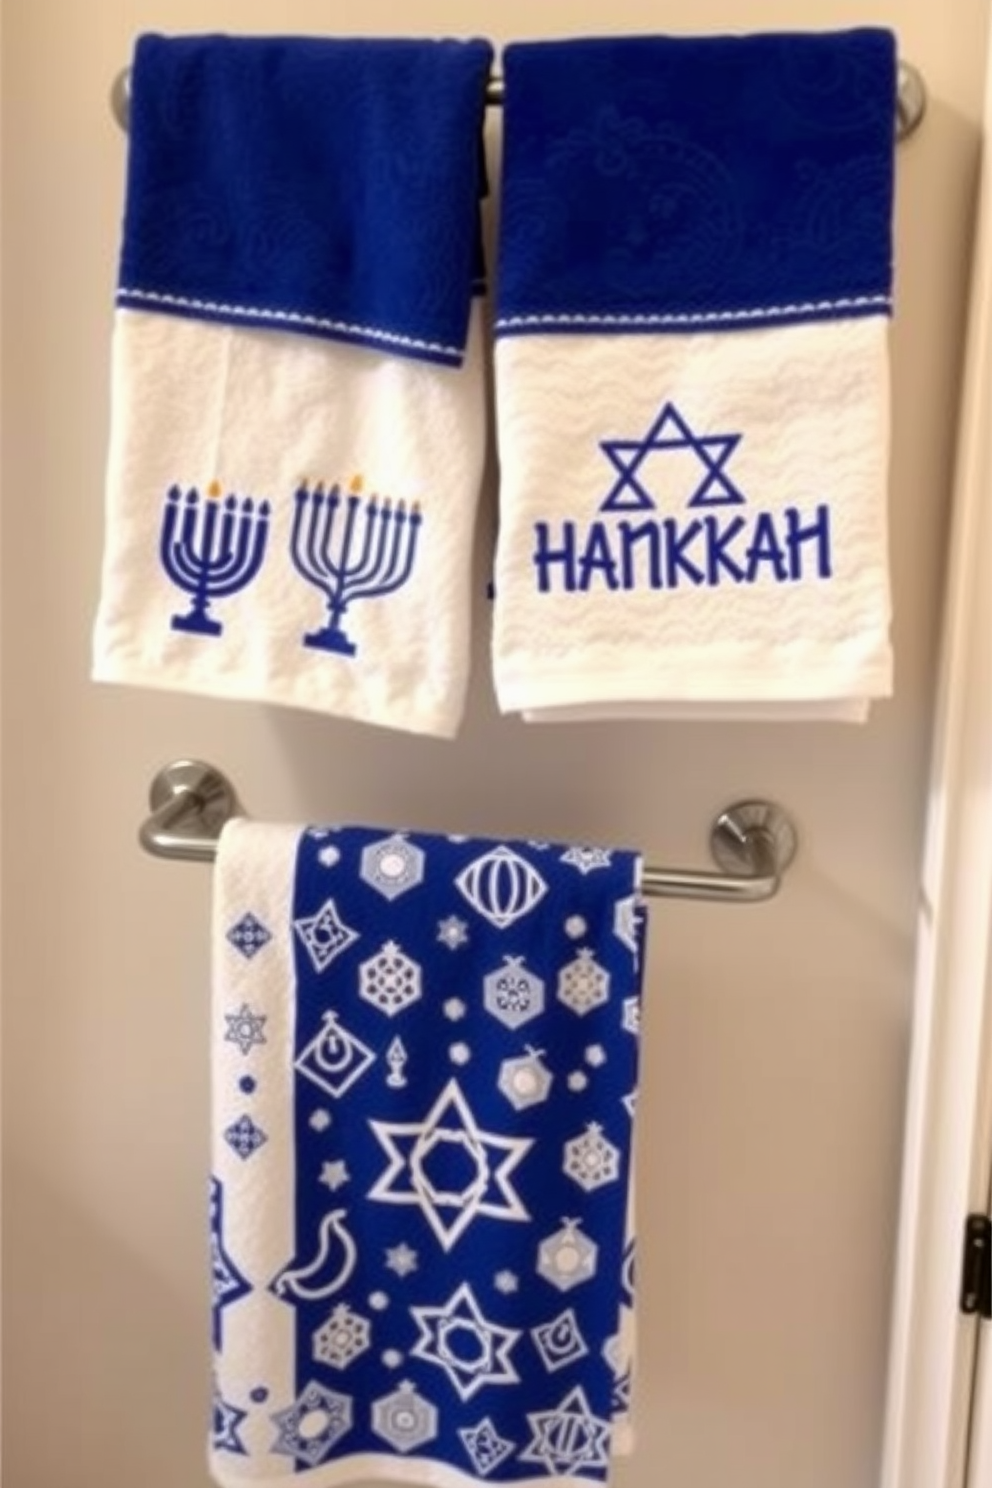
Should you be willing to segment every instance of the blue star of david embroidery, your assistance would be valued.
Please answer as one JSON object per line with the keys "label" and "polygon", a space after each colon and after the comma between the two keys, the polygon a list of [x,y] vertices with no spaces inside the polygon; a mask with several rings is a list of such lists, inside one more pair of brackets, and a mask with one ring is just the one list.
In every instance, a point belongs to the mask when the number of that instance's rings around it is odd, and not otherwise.
{"label": "blue star of david embroidery", "polygon": [[745,496],[727,475],[726,466],[729,458],[741,442],[742,434],[696,436],[673,404],[666,402],[642,440],[613,439],[600,441],[600,448],[620,476],[600,506],[601,511],[638,511],[655,510],[658,504],[638,475],[644,463],[653,453],[680,450],[693,451],[703,467],[704,475],[686,503],[688,508],[745,504]]}
{"label": "blue star of david embroidery", "polygon": [[251,1293],[252,1287],[225,1251],[223,1236],[223,1214],[224,1198],[223,1187],[219,1180],[211,1177],[210,1190],[210,1221],[212,1296],[212,1335],[214,1348],[219,1351],[222,1347],[222,1321],[224,1308]]}

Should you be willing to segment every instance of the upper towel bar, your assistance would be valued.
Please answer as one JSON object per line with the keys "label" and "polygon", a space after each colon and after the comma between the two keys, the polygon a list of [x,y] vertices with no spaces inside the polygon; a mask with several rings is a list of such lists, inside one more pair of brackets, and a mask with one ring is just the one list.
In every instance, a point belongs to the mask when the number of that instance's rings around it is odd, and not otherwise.
{"label": "upper towel bar", "polygon": [[[912,63],[900,62],[898,69],[896,116],[896,138],[902,142],[915,132],[922,120],[926,110],[927,98],[926,87],[921,73]],[[115,117],[124,131],[128,126],[130,99],[130,68],[124,68],[117,75],[111,88],[111,106]],[[504,78],[495,73],[490,76],[486,92],[486,105],[498,107],[504,103]]]}
{"label": "upper towel bar", "polygon": [[[766,801],[752,800],[736,803],[719,814],[711,828],[710,849],[722,872],[645,867],[641,887],[647,896],[744,903],[766,900],[777,894],[782,876],[795,854],[798,837],[787,813]],[[213,861],[219,834],[225,822],[238,813],[237,797],[229,781],[214,767],[197,761],[177,761],[163,768],[153,780],[150,790],[151,815],[141,826],[138,837],[145,850],[157,856],[190,861]]]}

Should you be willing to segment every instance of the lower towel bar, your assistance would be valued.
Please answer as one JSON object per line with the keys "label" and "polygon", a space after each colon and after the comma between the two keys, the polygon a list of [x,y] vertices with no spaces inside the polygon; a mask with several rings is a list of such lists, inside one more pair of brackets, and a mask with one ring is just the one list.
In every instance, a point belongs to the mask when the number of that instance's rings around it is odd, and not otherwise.
{"label": "lower towel bar", "polygon": [[[770,899],[777,893],[784,873],[796,853],[797,835],[790,817],[780,808],[762,799],[736,802],[718,815],[711,828],[709,849],[722,871],[716,872],[646,866],[641,877],[645,896],[682,898],[732,903],[751,903]],[[182,760],[171,763],[157,774],[150,788],[151,814],[138,831],[142,847],[155,856],[186,861],[212,861],[216,854],[217,840],[224,823],[240,813],[235,791],[222,772],[203,762]]]}

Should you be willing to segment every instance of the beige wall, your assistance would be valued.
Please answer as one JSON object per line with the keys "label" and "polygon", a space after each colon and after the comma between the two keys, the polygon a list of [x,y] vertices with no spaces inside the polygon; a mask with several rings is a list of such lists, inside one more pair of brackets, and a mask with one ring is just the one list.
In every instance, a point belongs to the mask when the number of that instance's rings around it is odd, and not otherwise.
{"label": "beige wall", "polygon": [[[647,1130],[643,1448],[618,1476],[630,1488],[874,1488],[877,1472],[909,1002],[917,863],[987,7],[984,0],[888,0],[871,8],[925,72],[933,100],[923,133],[900,157],[894,477],[898,697],[863,731],[674,728],[620,727],[531,732],[493,713],[481,615],[470,720],[458,744],[442,746],[274,710],[95,688],[86,678],[101,542],[108,344],[124,147],[106,103],[109,84],[141,28],[488,33],[497,39],[568,32],[764,28],[797,23],[795,2],[698,0],[691,12],[642,0],[536,6],[513,0],[228,3],[11,0],[4,12],[3,641],[5,1485],[18,1488],[200,1488],[208,1376],[205,1307],[207,873],[142,859],[133,843],[150,776],[163,760],[193,753],[224,765],[257,815],[338,817],[643,843],[655,860],[696,859],[710,810],[741,790],[764,788],[799,811],[804,849],[786,901],[763,912],[668,908],[653,918],[644,1122]],[[826,26],[865,20],[861,4],[808,0],[803,24]]]}

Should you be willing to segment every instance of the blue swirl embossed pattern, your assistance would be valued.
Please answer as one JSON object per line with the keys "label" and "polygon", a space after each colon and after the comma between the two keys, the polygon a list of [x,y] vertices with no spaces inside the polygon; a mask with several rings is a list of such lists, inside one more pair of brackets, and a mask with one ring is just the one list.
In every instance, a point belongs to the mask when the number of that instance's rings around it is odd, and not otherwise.
{"label": "blue swirl embossed pattern", "polygon": [[325,40],[212,36],[173,38],[139,37],[134,56],[127,194],[118,304],[240,324],[256,324],[362,342],[433,360],[458,362],[465,345],[472,287],[479,277],[480,137],[492,50],[487,41]]}
{"label": "blue swirl embossed pattern", "polygon": [[700,330],[888,311],[891,293],[896,49],[890,32],[866,28],[847,32],[701,38],[626,38],[512,45],[506,52],[505,165],[497,327],[503,333],[549,330]]}

